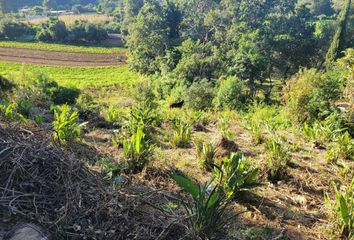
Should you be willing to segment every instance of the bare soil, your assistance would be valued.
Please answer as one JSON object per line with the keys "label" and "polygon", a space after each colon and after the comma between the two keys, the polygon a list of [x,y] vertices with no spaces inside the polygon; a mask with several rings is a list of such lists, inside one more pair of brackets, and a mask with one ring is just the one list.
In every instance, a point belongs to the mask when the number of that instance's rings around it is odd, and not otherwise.
{"label": "bare soil", "polygon": [[20,48],[16,48],[0,47],[0,61],[7,61],[19,63],[34,64],[54,66],[79,66],[83,67],[106,66],[111,66],[122,65],[126,63],[126,57],[123,55],[118,53],[116,54],[99,54],[89,53],[67,52],[49,51],[28,49]]}

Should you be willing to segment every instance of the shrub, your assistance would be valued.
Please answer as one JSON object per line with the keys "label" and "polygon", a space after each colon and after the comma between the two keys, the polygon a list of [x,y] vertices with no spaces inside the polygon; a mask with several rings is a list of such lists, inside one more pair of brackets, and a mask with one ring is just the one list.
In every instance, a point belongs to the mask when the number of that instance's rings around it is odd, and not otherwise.
{"label": "shrub", "polygon": [[243,82],[240,80],[234,77],[229,77],[221,83],[221,85],[219,88],[216,99],[216,107],[220,109],[224,109],[227,108],[235,110],[239,110],[244,108],[244,105],[246,98],[245,90],[246,88]]}
{"label": "shrub", "polygon": [[0,97],[4,97],[2,96],[6,93],[5,92],[12,90],[15,86],[12,82],[5,78],[0,75]]}
{"label": "shrub", "polygon": [[188,226],[201,236],[208,235],[216,230],[220,229],[226,224],[223,220],[226,206],[223,195],[221,193],[219,185],[212,186],[213,179],[210,180],[205,184],[201,186],[189,179],[185,177],[177,175],[173,175],[172,177],[175,182],[188,193],[192,196],[193,201],[181,199],[184,207],[187,213],[187,217],[186,218]]}
{"label": "shrub", "polygon": [[58,105],[67,104],[71,105],[76,103],[76,101],[80,94],[80,90],[79,90],[75,88],[71,88],[60,86],[51,90],[51,99],[54,104]]}
{"label": "shrub", "polygon": [[260,186],[262,184],[257,180],[257,176],[259,172],[259,168],[255,168],[251,166],[250,162],[246,160],[241,152],[236,153],[231,153],[230,156],[223,159],[220,168],[215,166],[214,171],[217,181],[220,182],[224,192],[227,197],[231,198],[238,194],[239,192],[244,191]]}
{"label": "shrub", "polygon": [[353,209],[354,203],[354,179],[352,179],[350,185],[344,190],[339,190],[335,187],[336,198],[333,202],[329,197],[327,193],[325,197],[327,206],[330,210],[329,218],[330,218],[334,228],[333,231],[334,234],[337,235],[338,239],[353,239],[354,235],[354,207]]}
{"label": "shrub", "polygon": [[247,128],[251,134],[252,140],[253,143],[258,144],[262,144],[264,142],[265,138],[262,130],[262,126],[259,124],[255,123],[251,123]]}
{"label": "shrub", "polygon": [[344,83],[337,71],[322,73],[318,72],[314,69],[306,70],[308,69],[303,69],[294,77],[288,83],[285,93],[285,100],[290,111],[289,112],[293,114],[300,123],[308,120],[323,119],[336,109],[335,102],[340,99],[344,87]]}
{"label": "shrub", "polygon": [[48,21],[43,24],[42,25],[42,30],[38,32],[36,36],[37,40],[41,41],[45,41],[64,42],[67,40],[68,32],[65,23],[57,18],[50,18]]}
{"label": "shrub", "polygon": [[213,144],[209,143],[206,144],[201,141],[197,141],[195,142],[196,148],[196,157],[199,164],[202,168],[208,170],[212,170],[212,166],[214,163],[216,155],[216,148]]}
{"label": "shrub", "polygon": [[173,134],[170,141],[173,147],[187,147],[191,138],[191,125],[180,118],[179,117],[175,119],[173,123]]}
{"label": "shrub", "polygon": [[212,108],[212,104],[215,94],[214,88],[212,84],[207,80],[201,80],[203,81],[193,83],[187,90],[187,91],[184,98],[185,98],[186,106],[195,110],[205,110],[211,108]]}
{"label": "shrub", "polygon": [[54,108],[54,118],[53,127],[55,132],[54,135],[54,139],[56,140],[63,141],[65,144],[67,141],[71,141],[75,140],[80,139],[81,135],[81,130],[85,127],[86,123],[79,124],[78,112],[77,111],[73,111],[67,104],[60,106]]}
{"label": "shrub", "polygon": [[218,117],[217,127],[220,132],[222,136],[228,139],[233,139],[235,136],[235,134],[230,130],[232,118],[233,117],[229,114],[223,114]]}
{"label": "shrub", "polygon": [[34,35],[35,37],[35,31],[33,27],[31,25],[11,20],[6,20],[1,24],[0,29],[0,30],[6,39],[11,40],[16,40],[31,39]]}
{"label": "shrub", "polygon": [[123,154],[126,165],[126,171],[133,173],[136,173],[142,171],[144,167],[148,164],[153,154],[153,148],[149,141],[146,140],[146,137],[141,126],[138,126],[136,132],[130,138],[125,136],[123,140]]}
{"label": "shrub", "polygon": [[32,110],[32,106],[31,102],[26,99],[20,99],[17,103],[16,109],[18,113],[28,118],[29,117],[31,116]]}
{"label": "shrub", "polygon": [[266,161],[266,171],[268,175],[268,178],[272,180],[279,180],[281,179],[286,175],[287,171],[287,166],[290,160],[287,148],[285,146],[285,142],[283,138],[277,136],[273,136],[273,137],[268,138],[265,143]]}

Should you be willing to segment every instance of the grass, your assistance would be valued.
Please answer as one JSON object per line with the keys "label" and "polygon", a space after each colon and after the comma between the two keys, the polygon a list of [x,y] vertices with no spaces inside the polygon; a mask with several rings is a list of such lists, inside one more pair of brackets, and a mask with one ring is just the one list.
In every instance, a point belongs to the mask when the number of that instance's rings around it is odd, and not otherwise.
{"label": "grass", "polygon": [[20,42],[4,41],[0,41],[0,47],[21,48],[37,50],[53,51],[68,52],[91,53],[112,54],[121,53],[125,53],[126,49],[123,47],[111,47],[89,46],[78,46],[74,45],[56,44],[47,43],[25,42]]}
{"label": "grass", "polygon": [[[87,21],[91,23],[103,23],[107,21],[112,21],[113,17],[103,15],[93,14],[80,14],[76,15],[64,15],[57,17],[62,21],[64,21],[67,26],[69,26],[73,24],[76,20],[83,20]],[[45,17],[28,21],[33,24],[39,24],[44,22],[49,19]]]}
{"label": "grass", "polygon": [[119,90],[119,87],[128,87],[135,83],[138,79],[138,75],[135,73],[129,70],[128,66],[102,67],[73,67],[53,66],[31,65],[25,65],[16,63],[4,62],[0,62],[0,74],[11,79],[18,79],[21,75],[22,71],[31,74],[42,72],[46,74],[51,78],[56,81],[62,86],[75,87],[87,92],[94,92],[94,97],[108,103],[114,101],[118,101],[122,97],[122,91]]}

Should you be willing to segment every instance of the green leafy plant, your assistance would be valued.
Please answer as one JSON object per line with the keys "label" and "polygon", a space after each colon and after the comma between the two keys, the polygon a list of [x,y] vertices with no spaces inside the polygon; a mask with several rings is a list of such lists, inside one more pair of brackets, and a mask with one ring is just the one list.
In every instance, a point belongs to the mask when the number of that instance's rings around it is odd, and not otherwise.
{"label": "green leafy plant", "polygon": [[54,120],[53,125],[55,133],[54,134],[54,139],[57,140],[65,142],[80,139],[81,135],[81,131],[85,126],[88,123],[82,123],[80,124],[77,111],[73,111],[70,106],[66,105],[59,106],[55,108],[54,109]]}
{"label": "green leafy plant", "polygon": [[17,113],[18,113],[26,117],[30,117],[32,112],[32,106],[31,102],[25,99],[19,99],[21,100],[17,101],[17,105],[16,107]]}
{"label": "green leafy plant", "polygon": [[218,118],[217,126],[222,136],[228,139],[232,139],[236,136],[235,135],[230,129],[231,125],[231,120],[232,120],[230,116],[225,114]]}
{"label": "green leafy plant", "polygon": [[238,194],[239,192],[248,190],[257,187],[261,185],[257,178],[259,172],[259,168],[252,167],[250,163],[246,160],[244,156],[240,151],[236,153],[231,153],[230,156],[223,159],[220,167],[214,167],[214,173],[218,182],[221,182],[221,185],[225,194],[229,198],[231,198]]}
{"label": "green leafy plant", "polygon": [[265,140],[265,138],[262,129],[261,125],[256,123],[251,123],[248,128],[249,131],[251,135],[253,143],[258,144],[262,144]]}
{"label": "green leafy plant", "polygon": [[173,134],[170,140],[172,146],[177,147],[184,147],[188,146],[189,142],[191,138],[191,125],[188,123],[182,120],[182,119],[178,117],[174,120],[173,125]]}
{"label": "green leafy plant", "polygon": [[330,198],[328,194],[325,195],[326,203],[330,210],[329,215],[331,221],[334,226],[333,230],[339,232],[340,238],[349,240],[354,238],[354,207],[353,209],[354,203],[354,179],[352,179],[349,185],[343,190],[339,190],[336,186],[334,187],[335,191],[335,199],[333,202]]}
{"label": "green leafy plant", "polygon": [[108,182],[110,181],[117,176],[120,169],[119,165],[117,164],[113,164],[111,160],[107,158],[102,158],[100,162],[102,169],[103,179]]}
{"label": "green leafy plant", "polygon": [[195,142],[196,150],[196,157],[198,162],[201,167],[207,170],[212,170],[212,164],[214,164],[216,152],[216,148],[213,144],[209,143],[204,143],[201,141],[197,141]]}
{"label": "green leafy plant", "polygon": [[172,177],[175,182],[188,193],[192,196],[193,201],[185,199],[181,200],[185,209],[187,213],[186,219],[189,227],[194,230],[197,234],[201,234],[201,235],[210,233],[223,227],[225,223],[223,220],[226,206],[225,198],[221,192],[220,188],[218,184],[214,186],[211,184],[215,181],[213,178],[203,185],[199,185],[186,177],[178,175],[173,175]]}
{"label": "green leafy plant", "polygon": [[352,140],[348,131],[345,132],[345,133],[341,135],[336,138],[334,143],[328,150],[326,154],[326,159],[331,162],[337,162],[338,159],[353,159],[354,153],[354,142],[353,138]]}
{"label": "green leafy plant", "polygon": [[268,178],[272,180],[277,180],[281,179],[286,175],[287,169],[288,164],[290,160],[287,147],[286,148],[284,138],[277,136],[273,136],[269,138],[268,138],[265,143],[266,161],[266,171],[268,175]]}
{"label": "green leafy plant", "polygon": [[11,122],[19,120],[23,122],[25,122],[27,121],[25,117],[20,113],[17,110],[17,106],[19,105],[15,102],[13,103],[6,101],[2,102],[4,103],[0,103],[0,114],[3,115],[4,119],[7,121]]}
{"label": "green leafy plant", "polygon": [[145,135],[141,126],[138,126],[136,132],[130,137],[124,135],[123,142],[123,156],[126,163],[126,170],[133,173],[140,172],[149,162],[153,154],[153,147],[147,139],[146,141],[146,135]]}
{"label": "green leafy plant", "polygon": [[107,122],[112,123],[118,123],[120,122],[122,118],[122,114],[119,108],[116,107],[112,105],[110,105],[104,112],[104,116]]}

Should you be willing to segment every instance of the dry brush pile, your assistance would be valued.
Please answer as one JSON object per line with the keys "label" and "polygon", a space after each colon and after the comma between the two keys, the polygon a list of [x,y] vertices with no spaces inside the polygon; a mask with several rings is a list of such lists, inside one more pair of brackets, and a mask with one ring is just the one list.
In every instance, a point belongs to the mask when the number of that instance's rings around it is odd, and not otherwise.
{"label": "dry brush pile", "polygon": [[[21,127],[11,127],[0,124],[0,219],[16,224],[25,222],[34,223],[44,227],[56,239],[154,239],[162,233],[168,234],[165,230],[170,227],[163,214],[148,206],[158,205],[153,202],[158,191],[153,191],[149,194],[143,193],[139,189],[139,194],[135,195],[129,190],[122,188],[116,191],[106,185],[92,172],[81,163],[75,156],[53,143],[48,132],[40,128],[27,125],[26,129]],[[147,200],[142,196],[149,196],[152,203],[146,204]],[[147,210],[151,214],[146,214]]]}

